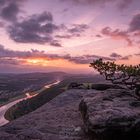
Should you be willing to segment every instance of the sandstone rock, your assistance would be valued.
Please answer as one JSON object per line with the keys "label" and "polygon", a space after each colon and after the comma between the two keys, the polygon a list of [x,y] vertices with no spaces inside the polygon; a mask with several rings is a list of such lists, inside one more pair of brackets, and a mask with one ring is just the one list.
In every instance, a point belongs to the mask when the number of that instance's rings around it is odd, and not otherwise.
{"label": "sandstone rock", "polygon": [[140,101],[132,95],[135,94],[128,91],[119,89],[108,89],[110,90],[103,91],[99,93],[94,94],[90,94],[80,102],[79,108],[81,112],[85,126],[85,130],[90,136],[92,140],[94,139],[101,140],[140,140]]}

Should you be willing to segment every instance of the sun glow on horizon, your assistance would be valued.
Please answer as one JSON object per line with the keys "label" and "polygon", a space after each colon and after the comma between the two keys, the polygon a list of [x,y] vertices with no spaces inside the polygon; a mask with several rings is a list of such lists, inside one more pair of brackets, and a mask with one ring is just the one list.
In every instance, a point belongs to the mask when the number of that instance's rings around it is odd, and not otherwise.
{"label": "sun glow on horizon", "polygon": [[26,60],[27,63],[32,65],[36,65],[47,66],[48,62],[48,60],[41,58],[30,58]]}

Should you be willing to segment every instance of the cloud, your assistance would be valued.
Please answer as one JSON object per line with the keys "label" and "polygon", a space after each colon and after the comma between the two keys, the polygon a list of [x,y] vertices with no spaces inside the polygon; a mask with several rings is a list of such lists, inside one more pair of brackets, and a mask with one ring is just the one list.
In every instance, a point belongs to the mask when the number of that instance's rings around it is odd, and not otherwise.
{"label": "cloud", "polygon": [[49,44],[56,47],[62,47],[62,46],[57,40],[54,40]]}
{"label": "cloud", "polygon": [[49,43],[52,45],[59,45],[55,43],[54,44],[52,33],[60,28],[51,22],[53,22],[53,17],[51,13],[47,12],[44,12],[40,14],[36,14],[29,17],[20,22],[17,22],[13,24],[8,27],[8,32],[10,36],[11,39],[17,42],[22,43],[36,43],[40,44]]}
{"label": "cloud", "polygon": [[66,34],[64,35],[57,35],[54,37],[58,38],[63,39],[61,38],[69,39],[73,37],[72,35]]}
{"label": "cloud", "polygon": [[138,54],[135,54],[135,56],[140,56],[140,53],[136,53]]}
{"label": "cloud", "polygon": [[111,54],[110,55],[111,58],[115,58],[117,60],[128,60],[133,56],[131,55],[123,56],[117,53],[114,52]]}
{"label": "cloud", "polygon": [[106,27],[102,29],[101,32],[104,36],[105,35],[109,36],[114,39],[121,39],[126,40],[129,46],[132,46],[133,45],[132,40],[131,40],[129,35],[127,31],[121,31],[118,29],[116,29],[112,31],[113,30],[109,27]]}
{"label": "cloud", "polygon": [[1,57],[0,62],[1,60],[0,64],[4,63],[4,62],[8,63],[9,62],[10,64],[9,60],[11,60],[11,63],[16,64],[22,63],[28,59],[33,58],[31,59],[36,58],[41,58],[47,60],[56,60],[61,59],[78,64],[88,64],[94,60],[101,58],[105,60],[115,60],[114,58],[101,56],[95,55],[88,55],[76,56],[72,56],[69,54],[64,55],[52,54],[45,53],[44,51],[40,51],[32,49],[31,51],[16,51],[10,50],[5,48],[4,46],[0,45],[0,59]]}
{"label": "cloud", "polygon": [[71,57],[68,59],[69,61],[79,64],[88,64],[92,62],[94,60],[101,58],[104,60],[114,61],[115,59],[108,57],[101,56],[95,55],[82,55],[84,56]]}
{"label": "cloud", "polygon": [[71,24],[73,25],[69,25],[68,27],[65,25],[60,25],[59,28],[61,30],[61,34],[59,34],[55,35],[56,38],[63,39],[70,39],[76,37],[80,37],[84,34],[81,33],[84,33],[88,28],[89,30],[89,26],[86,24]]}
{"label": "cloud", "polygon": [[19,65],[20,64],[19,60],[18,60],[11,58],[0,58],[0,65]]}
{"label": "cloud", "polygon": [[128,45],[129,46],[133,46],[135,44],[139,44],[140,40],[139,38],[140,36],[140,14],[135,14],[137,15],[134,15],[129,24],[128,30],[127,28],[125,31],[121,31],[120,29],[111,30],[113,29],[110,27],[106,27],[101,30],[101,33],[104,35],[109,36],[113,39],[122,39],[127,41]]}
{"label": "cloud", "polygon": [[73,34],[74,33],[79,33],[84,32],[87,28],[88,30],[89,26],[85,24],[74,24],[72,28],[68,29],[68,32]]}
{"label": "cloud", "polygon": [[129,31],[131,32],[140,31],[140,14],[136,14],[136,16],[135,14],[131,21],[129,25]]}
{"label": "cloud", "polygon": [[1,20],[0,23],[0,28],[3,28],[5,25]]}
{"label": "cloud", "polygon": [[21,3],[25,2],[26,1],[28,0],[19,0],[21,1],[17,0],[0,0],[0,15],[4,20],[8,21],[13,22],[17,21],[17,17],[19,13],[21,10],[20,9]]}
{"label": "cloud", "polygon": [[38,57],[43,56],[41,57],[45,56],[44,51],[40,51],[32,49],[31,51],[15,51],[8,49],[7,49],[2,45],[0,45],[0,58],[9,58],[7,57],[12,58],[25,58]]}
{"label": "cloud", "polygon": [[131,3],[135,0],[120,0],[120,1],[117,5],[120,10],[126,9],[130,4],[131,6]]}
{"label": "cloud", "polygon": [[[92,5],[101,4],[102,5],[109,2],[114,1],[112,0],[69,0],[69,2],[71,2],[77,4],[83,4],[81,5],[89,4],[87,5],[94,4]],[[60,0],[66,2],[67,2],[67,0]]]}
{"label": "cloud", "polygon": [[97,34],[96,37],[100,38],[103,37],[99,34]]}
{"label": "cloud", "polygon": [[123,57],[122,56],[114,52],[114,53],[111,54],[110,57],[117,58]]}
{"label": "cloud", "polygon": [[1,16],[5,19],[11,21],[16,21],[17,19],[17,15],[19,11],[19,9],[17,5],[15,4],[17,3],[12,3],[8,5],[9,6],[4,7],[2,11],[1,12]]}
{"label": "cloud", "polygon": [[116,7],[120,10],[122,10],[128,7],[134,0],[116,0],[118,1],[110,0],[68,0],[70,1],[66,0],[62,0],[60,1],[67,2],[71,2],[75,4],[84,5],[84,6],[87,5],[91,5],[96,6],[96,5],[100,6],[104,6],[109,3],[115,3]]}
{"label": "cloud", "polygon": [[126,55],[128,56],[121,57],[120,60],[128,60],[133,56],[131,55]]}

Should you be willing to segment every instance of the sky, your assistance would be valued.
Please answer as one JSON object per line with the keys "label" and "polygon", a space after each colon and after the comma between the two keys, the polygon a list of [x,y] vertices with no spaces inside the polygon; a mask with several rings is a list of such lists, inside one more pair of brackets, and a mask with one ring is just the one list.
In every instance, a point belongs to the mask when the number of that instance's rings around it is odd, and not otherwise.
{"label": "sky", "polygon": [[106,61],[114,61],[118,64],[135,65],[140,64],[140,0],[64,0],[0,0],[0,73],[13,73],[36,72],[62,71],[70,73],[88,73],[94,70],[88,65],[94,60],[101,58]]}

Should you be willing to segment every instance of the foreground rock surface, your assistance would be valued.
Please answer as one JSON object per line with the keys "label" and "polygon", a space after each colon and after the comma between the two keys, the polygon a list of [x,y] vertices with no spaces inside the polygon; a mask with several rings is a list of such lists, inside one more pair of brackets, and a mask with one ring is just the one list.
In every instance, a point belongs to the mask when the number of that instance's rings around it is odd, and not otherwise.
{"label": "foreground rock surface", "polygon": [[96,90],[72,89],[63,93],[48,103],[39,108],[35,111],[20,118],[11,122],[8,124],[0,128],[0,140],[140,140],[140,101],[135,97],[134,97],[133,93],[124,89],[109,89],[102,91]]}
{"label": "foreground rock surface", "polygon": [[35,111],[20,118],[11,122],[8,124],[0,128],[0,140],[88,140],[88,139],[84,132],[83,123],[80,112],[79,111],[79,104],[82,98],[86,95],[94,93],[93,90],[78,90],[74,89],[76,90],[70,90],[63,93],[48,103],[47,103],[43,106],[39,108]]}
{"label": "foreground rock surface", "polygon": [[97,140],[140,140],[140,100],[139,100],[135,97],[128,91],[121,89],[108,89],[110,90],[103,91],[99,93],[91,94],[90,94],[82,100],[79,106],[79,108],[81,112],[85,126],[86,132],[90,135],[92,140],[96,139]]}

